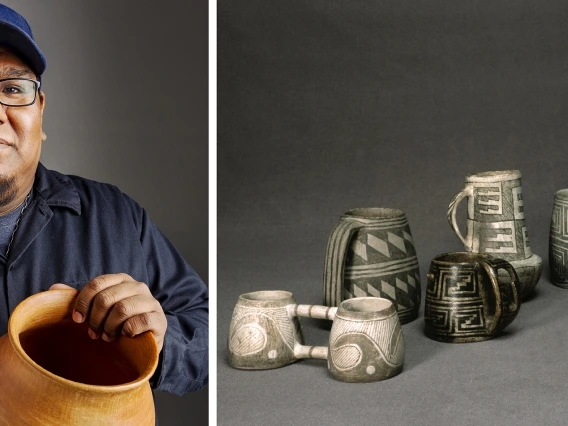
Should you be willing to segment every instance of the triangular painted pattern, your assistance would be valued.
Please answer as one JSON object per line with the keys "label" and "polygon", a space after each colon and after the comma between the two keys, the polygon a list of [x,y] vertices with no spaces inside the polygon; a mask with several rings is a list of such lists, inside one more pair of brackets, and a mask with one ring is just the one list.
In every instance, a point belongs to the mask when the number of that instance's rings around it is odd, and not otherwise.
{"label": "triangular painted pattern", "polygon": [[353,293],[355,297],[363,297],[367,296],[367,295],[366,291],[355,285],[353,287]]}
{"label": "triangular painted pattern", "polygon": [[381,293],[371,285],[372,284],[367,283],[367,291],[370,296],[377,297],[381,297]]}
{"label": "triangular painted pattern", "polygon": [[381,289],[383,293],[387,294],[391,298],[394,300],[396,300],[396,294],[395,287],[390,284],[386,282],[381,280]]}
{"label": "triangular painted pattern", "polygon": [[384,241],[376,237],[371,234],[367,234],[367,243],[370,247],[374,249],[380,253],[390,258],[390,253],[387,242]]}
{"label": "triangular painted pattern", "polygon": [[387,232],[388,238],[389,243],[390,243],[405,253],[407,253],[406,247],[405,244],[404,239],[396,235],[391,232]]}
{"label": "triangular painted pattern", "polygon": [[398,277],[394,280],[396,280],[396,287],[406,293],[408,293],[408,284],[398,278]]}
{"label": "triangular painted pattern", "polygon": [[351,240],[346,258],[346,264],[352,266],[356,266],[379,263],[387,261],[393,261],[415,256],[416,254],[409,228],[408,226],[401,229],[393,229],[388,231],[382,230],[369,230],[356,234],[356,237]]}
{"label": "triangular painted pattern", "polygon": [[356,240],[352,243],[351,247],[351,251],[352,250],[354,254],[358,256],[365,261],[369,260],[368,259],[367,254],[366,245],[357,240]]}

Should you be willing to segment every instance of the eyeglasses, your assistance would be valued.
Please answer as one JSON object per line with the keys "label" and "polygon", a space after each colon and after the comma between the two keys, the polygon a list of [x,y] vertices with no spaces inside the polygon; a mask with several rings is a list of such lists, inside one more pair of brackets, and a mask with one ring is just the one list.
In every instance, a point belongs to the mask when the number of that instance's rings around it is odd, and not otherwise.
{"label": "eyeglasses", "polygon": [[8,79],[4,79],[0,80],[0,103],[5,106],[16,107],[20,107],[32,105],[35,102],[37,93],[40,87],[40,82],[36,80],[24,78],[12,78]]}

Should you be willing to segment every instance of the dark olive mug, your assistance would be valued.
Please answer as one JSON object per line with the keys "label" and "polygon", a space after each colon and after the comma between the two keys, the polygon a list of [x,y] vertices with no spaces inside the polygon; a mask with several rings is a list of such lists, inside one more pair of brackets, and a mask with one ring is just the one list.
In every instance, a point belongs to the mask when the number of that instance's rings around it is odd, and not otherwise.
{"label": "dark olive mug", "polygon": [[[484,341],[496,336],[515,319],[519,311],[521,302],[521,285],[514,269],[509,262],[485,254],[469,252],[444,253],[433,258],[429,269],[425,303],[425,331],[427,336],[437,341],[458,343]],[[508,273],[510,279],[500,279],[498,271],[502,269]]]}

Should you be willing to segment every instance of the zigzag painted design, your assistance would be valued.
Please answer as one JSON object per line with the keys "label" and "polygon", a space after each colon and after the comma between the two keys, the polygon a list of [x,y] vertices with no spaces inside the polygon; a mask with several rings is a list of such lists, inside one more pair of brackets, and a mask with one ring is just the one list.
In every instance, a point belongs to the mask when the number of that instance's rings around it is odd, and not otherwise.
{"label": "zigzag painted design", "polygon": [[435,328],[437,333],[442,334],[450,334],[454,337],[465,337],[482,335],[487,332],[483,307],[462,308],[450,307],[429,302],[429,307],[425,315],[425,319],[431,326]]}
{"label": "zigzag painted design", "polygon": [[409,227],[386,230],[377,230],[366,228],[365,232],[356,234],[357,236],[351,240],[348,250],[348,266],[352,262],[356,265],[364,265],[368,263],[378,263],[393,260],[399,260],[416,255],[413,241]]}

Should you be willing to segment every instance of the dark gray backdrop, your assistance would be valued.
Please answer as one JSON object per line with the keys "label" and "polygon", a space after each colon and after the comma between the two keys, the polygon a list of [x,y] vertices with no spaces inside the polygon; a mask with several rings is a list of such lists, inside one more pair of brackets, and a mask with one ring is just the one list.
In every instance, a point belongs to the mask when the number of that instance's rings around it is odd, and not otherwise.
{"label": "dark gray backdrop", "polygon": [[[548,273],[548,233],[554,191],[568,186],[568,39],[566,2],[410,1],[357,1],[295,0],[282,2],[219,0],[218,11],[218,425],[312,425],[379,424],[383,425],[566,424],[568,384],[568,291],[550,285]],[[372,384],[346,384],[330,378],[324,361],[303,361],[279,370],[241,372],[228,366],[226,341],[233,308],[240,293],[264,289],[291,290],[299,303],[321,303],[324,256],[328,236],[342,212],[354,207],[395,207],[406,211],[417,248],[424,288],[429,261],[438,253],[463,250],[445,218],[449,201],[464,185],[465,174],[505,169],[521,169],[527,228],[533,251],[544,259],[545,268],[535,296],[523,305],[516,321],[497,340],[468,344],[443,344],[424,337],[423,305],[418,319],[403,327],[407,348],[404,372],[390,380]],[[319,321],[303,321],[307,344],[325,344],[328,334]]]}
{"label": "dark gray backdrop", "polygon": [[[208,2],[198,0],[132,1],[4,0],[5,4],[20,12],[30,23],[36,40],[47,59],[47,70],[42,80],[47,102],[44,115],[44,129],[48,137],[43,146],[42,162],[48,168],[114,184],[139,202],[202,278],[207,281],[208,161],[208,88]],[[207,389],[181,397],[159,392],[155,394],[160,425],[207,425]]]}

